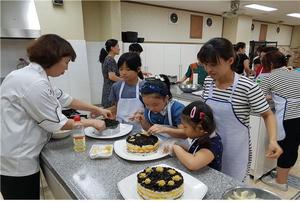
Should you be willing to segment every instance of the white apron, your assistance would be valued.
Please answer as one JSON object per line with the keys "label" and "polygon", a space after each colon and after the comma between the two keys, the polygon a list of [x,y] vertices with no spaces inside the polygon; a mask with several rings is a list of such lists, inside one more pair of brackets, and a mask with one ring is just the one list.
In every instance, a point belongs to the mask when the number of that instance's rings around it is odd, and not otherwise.
{"label": "white apron", "polygon": [[222,165],[222,172],[240,181],[244,181],[246,179],[248,171],[250,166],[250,162],[251,152],[249,146],[250,138],[249,131],[248,127],[243,124],[237,117],[233,109],[232,100],[232,96],[236,88],[240,76],[236,73],[235,74],[232,92],[229,101],[212,98],[213,92],[213,81],[211,84],[209,90],[209,95],[207,100],[206,98],[206,102],[212,109],[213,113],[216,124],[216,133],[220,135],[222,142],[223,146]]}
{"label": "white apron", "polygon": [[272,93],[272,98],[274,102],[275,105],[277,125],[277,141],[280,141],[286,138],[284,137],[286,136],[283,124],[285,114],[287,103],[300,103],[300,99],[291,99],[293,98],[287,99],[278,95],[274,93]]}
{"label": "white apron", "polygon": [[[171,108],[174,102],[172,99],[167,105],[167,113],[168,121],[168,125],[163,124],[159,124],[164,126],[167,127],[174,128],[172,120]],[[172,137],[172,136],[169,135],[165,133],[161,133],[158,135],[160,138],[160,139],[165,141],[166,140]],[[152,122],[151,118],[150,114],[151,116],[151,111],[149,110],[148,114],[148,118],[150,122],[150,123],[154,125],[155,123]]]}
{"label": "white apron", "polygon": [[125,82],[122,82],[119,94],[119,98],[117,106],[117,110],[116,119],[122,123],[125,123],[132,122],[128,119],[132,117],[134,113],[140,111],[140,112],[144,112],[144,106],[140,99],[139,98],[139,81],[136,85],[136,97],[134,98],[123,98],[121,97],[125,84]]}

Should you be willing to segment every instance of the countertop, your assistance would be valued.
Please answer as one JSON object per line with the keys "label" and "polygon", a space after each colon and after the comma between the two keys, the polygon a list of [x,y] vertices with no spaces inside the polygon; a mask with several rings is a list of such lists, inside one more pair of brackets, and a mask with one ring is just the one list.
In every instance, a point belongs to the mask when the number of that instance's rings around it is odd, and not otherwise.
{"label": "countertop", "polygon": [[168,156],[162,159],[152,161],[140,162],[127,161],[119,157],[114,153],[109,159],[101,159],[93,160],[89,158],[88,153],[93,144],[113,144],[114,141],[119,139],[109,140],[104,140],[94,139],[87,137],[86,140],[87,148],[85,152],[77,153],[73,151],[73,144],[71,136],[67,137],[68,138],[57,140],[51,140],[44,148],[41,155],[41,163],[48,167],[65,189],[72,198],[77,199],[123,199],[123,198],[118,190],[117,183],[126,177],[149,166],[152,166],[160,164],[166,164],[179,169],[189,174],[198,179],[208,186],[208,191],[204,199],[221,199],[223,192],[227,189],[234,186],[240,185],[240,183],[232,178],[222,173],[208,167],[203,168],[199,171],[189,172],[177,159]]}

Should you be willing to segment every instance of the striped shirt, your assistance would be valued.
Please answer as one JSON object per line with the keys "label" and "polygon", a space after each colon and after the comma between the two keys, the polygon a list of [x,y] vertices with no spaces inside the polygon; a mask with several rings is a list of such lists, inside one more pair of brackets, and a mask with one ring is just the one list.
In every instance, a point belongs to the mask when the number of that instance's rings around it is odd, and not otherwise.
{"label": "striped shirt", "polygon": [[290,71],[285,67],[284,67],[272,70],[270,74],[263,79],[260,84],[262,89],[265,94],[274,93],[275,93],[280,96],[287,99],[299,99],[299,102],[287,103],[287,105],[284,120],[294,119],[295,118],[299,118],[300,116],[300,86],[299,88],[300,80],[300,72],[294,71]]}
{"label": "striped shirt", "polygon": [[[232,96],[232,101],[233,109],[237,117],[245,126],[249,127],[249,121],[250,111],[256,113],[260,114],[265,112],[270,109],[269,104],[268,104],[264,95],[260,87],[255,83],[246,77],[241,76],[236,87],[235,91]],[[205,78],[204,86],[204,90],[202,96],[205,99],[207,99],[209,94],[209,89],[212,82],[213,84],[213,91],[212,98],[220,99],[222,100],[229,101],[233,86],[232,85],[224,90],[218,89],[210,76]]]}

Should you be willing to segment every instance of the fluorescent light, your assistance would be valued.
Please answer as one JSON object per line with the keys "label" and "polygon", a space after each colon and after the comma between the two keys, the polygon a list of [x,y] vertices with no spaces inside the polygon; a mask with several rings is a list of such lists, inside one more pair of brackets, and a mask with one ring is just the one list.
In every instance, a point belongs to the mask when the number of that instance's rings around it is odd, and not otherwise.
{"label": "fluorescent light", "polygon": [[291,14],[287,14],[287,16],[296,17],[296,18],[300,18],[300,13],[289,13]]}
{"label": "fluorescent light", "polygon": [[275,8],[274,8],[261,5],[255,4],[252,4],[244,6],[246,7],[259,10],[268,11],[274,11],[279,9]]}

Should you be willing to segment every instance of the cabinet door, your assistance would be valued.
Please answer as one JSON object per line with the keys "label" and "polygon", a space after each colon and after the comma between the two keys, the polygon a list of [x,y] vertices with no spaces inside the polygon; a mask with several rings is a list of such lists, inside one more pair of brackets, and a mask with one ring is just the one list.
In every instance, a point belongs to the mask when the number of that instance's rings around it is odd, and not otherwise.
{"label": "cabinet door", "polygon": [[182,78],[186,72],[188,68],[188,66],[192,63],[198,62],[197,61],[197,54],[199,51],[202,45],[194,44],[181,44],[180,55],[181,66],[180,71],[180,78]]}
{"label": "cabinet door", "polygon": [[146,71],[151,73],[154,75],[164,73],[164,45],[162,44],[148,44],[146,45],[145,58],[145,69]]}
{"label": "cabinet door", "polygon": [[166,44],[164,47],[164,73],[168,75],[177,76],[179,79],[179,75],[180,57],[180,45],[178,44]]}

